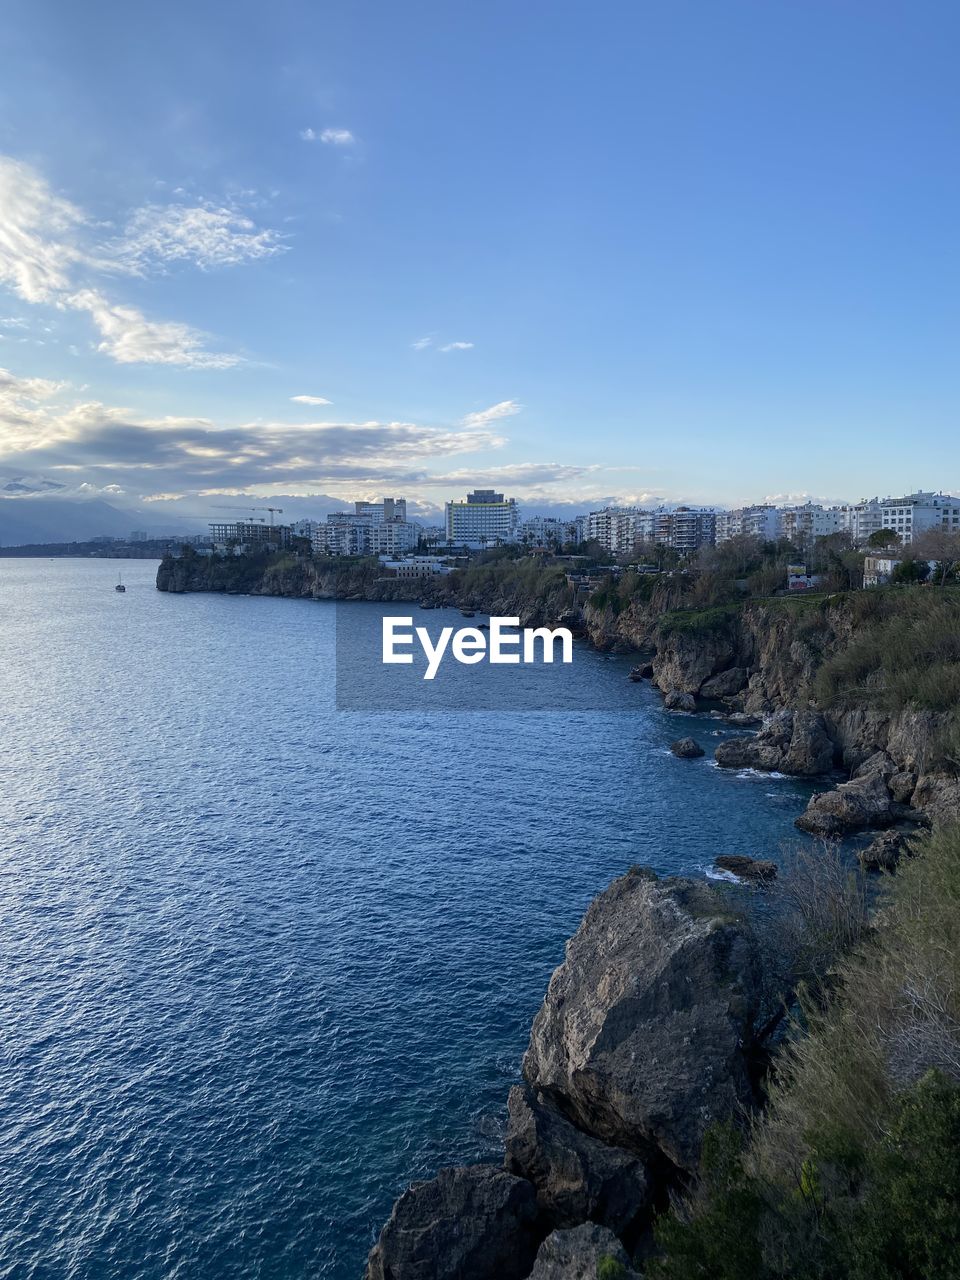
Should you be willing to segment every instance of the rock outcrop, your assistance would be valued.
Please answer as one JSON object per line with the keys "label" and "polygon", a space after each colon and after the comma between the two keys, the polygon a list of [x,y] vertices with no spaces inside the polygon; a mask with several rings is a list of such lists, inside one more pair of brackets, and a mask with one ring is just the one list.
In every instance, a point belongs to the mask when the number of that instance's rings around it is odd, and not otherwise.
{"label": "rock outcrop", "polygon": [[693,694],[679,689],[671,689],[666,692],[664,699],[664,705],[669,710],[691,712],[696,710],[696,701]]}
{"label": "rock outcrop", "polygon": [[909,848],[906,837],[902,832],[888,830],[875,837],[870,843],[858,852],[857,856],[861,867],[865,870],[891,873],[895,871],[902,857],[907,854]]}
{"label": "rock outcrop", "polygon": [[816,794],[810,800],[804,813],[794,821],[799,829],[822,838],[834,838],[860,831],[891,826],[900,817],[882,772],[875,771],[837,786],[832,790]]}
{"label": "rock outcrop", "polygon": [[390,1217],[368,1259],[366,1280],[525,1280],[534,1264],[541,1235],[537,1223],[536,1198],[532,1184],[490,1164],[442,1170],[435,1179],[413,1184],[396,1202]]}
{"label": "rock outcrop", "polygon": [[802,777],[812,777],[830,772],[833,767],[835,749],[821,712],[784,709],[775,713],[755,736],[730,738],[718,746],[715,755],[718,765],[727,768],[751,768],[767,771],[775,771]]}
{"label": "rock outcrop", "polygon": [[743,855],[721,855],[715,858],[715,866],[744,879],[760,882],[769,882],[775,879],[777,874],[777,867],[775,863],[769,860],[757,859]]}
{"label": "rock outcrop", "polygon": [[552,977],[544,1004],[535,1020],[522,1071],[531,1088],[556,1098],[573,1124],[605,1142],[638,1153],[647,1160],[685,1170],[695,1169],[705,1128],[755,1102],[749,1059],[760,996],[760,973],[756,947],[748,927],[732,917],[709,884],[677,879],[660,879],[642,868],[620,878],[594,900],[566,950],[566,959]]}
{"label": "rock outcrop", "polygon": [[631,1268],[630,1259],[621,1243],[610,1230],[593,1224],[583,1224],[573,1229],[555,1231],[545,1240],[538,1253],[530,1280],[592,1280],[608,1277],[612,1280],[639,1280],[638,1273]]}
{"label": "rock outcrop", "polygon": [[542,1216],[551,1226],[568,1227],[590,1220],[623,1234],[647,1207],[650,1187],[644,1163],[635,1153],[611,1146],[585,1133],[565,1118],[548,1096],[526,1084],[512,1088],[508,1103],[509,1119],[505,1145],[505,1168],[515,1175],[524,1177],[534,1184]]}
{"label": "rock outcrop", "polygon": [[670,749],[673,754],[679,758],[687,759],[703,757],[705,753],[704,750],[694,738],[687,736],[672,743]]}
{"label": "rock outcrop", "polygon": [[708,699],[720,699],[737,694],[746,687],[749,677],[747,669],[743,667],[732,667],[709,678],[702,684],[699,690],[699,696]]}

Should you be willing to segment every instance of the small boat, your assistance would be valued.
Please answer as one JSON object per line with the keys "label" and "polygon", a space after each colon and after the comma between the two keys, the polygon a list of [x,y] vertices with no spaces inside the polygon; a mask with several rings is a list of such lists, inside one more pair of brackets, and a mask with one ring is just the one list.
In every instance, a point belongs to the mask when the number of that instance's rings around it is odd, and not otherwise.
{"label": "small boat", "polygon": [[119,593],[125,593],[126,589],[125,585],[122,582],[122,575],[118,575],[118,582],[115,586],[115,591]]}

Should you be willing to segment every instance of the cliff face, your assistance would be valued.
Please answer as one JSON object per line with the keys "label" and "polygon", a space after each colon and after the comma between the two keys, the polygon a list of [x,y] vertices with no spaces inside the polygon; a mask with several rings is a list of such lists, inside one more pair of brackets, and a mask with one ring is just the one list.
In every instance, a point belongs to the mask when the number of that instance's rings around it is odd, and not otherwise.
{"label": "cliff face", "polygon": [[730,912],[729,903],[708,884],[679,879],[660,880],[650,871],[634,868],[594,900],[557,970],[533,1027],[523,1068],[525,1083],[511,1091],[504,1171],[485,1166],[443,1171],[434,1179],[414,1185],[399,1199],[368,1261],[367,1280],[499,1280],[594,1275],[603,1256],[627,1266],[623,1246],[636,1247],[654,1211],[696,1166],[705,1130],[714,1121],[740,1116],[755,1105],[752,1058],[762,1000],[758,948],[749,927]]}

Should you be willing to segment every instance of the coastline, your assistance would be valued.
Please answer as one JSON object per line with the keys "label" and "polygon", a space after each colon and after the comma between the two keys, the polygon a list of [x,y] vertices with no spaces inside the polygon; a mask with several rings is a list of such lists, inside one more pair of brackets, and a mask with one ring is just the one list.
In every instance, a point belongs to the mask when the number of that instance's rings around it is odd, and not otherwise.
{"label": "coastline", "polygon": [[[756,1111],[764,1097],[763,1067],[772,1053],[785,1009],[772,1017],[766,958],[731,887],[633,869],[599,893],[570,942],[533,1025],[521,1083],[511,1090],[504,1163],[444,1170],[400,1195],[367,1264],[367,1280],[419,1276],[557,1280],[567,1275],[554,1256],[572,1257],[583,1270],[612,1258],[629,1278],[632,1257],[652,1249],[652,1222],[695,1178],[705,1137],[713,1124]],[[853,655],[865,629],[887,625],[882,598],[857,594],[805,600],[749,601],[719,608],[664,612],[577,607],[574,626],[595,648],[650,655],[635,675],[655,685],[669,710],[713,709],[758,731],[730,739],[717,750],[718,765],[834,782],[838,774],[847,780],[816,794],[795,825],[824,840],[861,833],[892,844],[886,869],[893,869],[917,832],[954,822],[960,812],[960,780],[944,742],[952,723],[949,709],[871,705],[848,695],[829,699],[829,674]],[[307,571],[290,566],[247,565],[249,593],[324,599],[417,600],[425,591],[357,574],[356,568]],[[514,614],[528,621],[555,622],[572,611],[569,598],[511,592],[493,578],[486,591],[434,588],[429,602]],[[160,590],[211,590],[198,566],[174,565],[157,571]],[[950,612],[959,608],[955,595],[940,598]]]}

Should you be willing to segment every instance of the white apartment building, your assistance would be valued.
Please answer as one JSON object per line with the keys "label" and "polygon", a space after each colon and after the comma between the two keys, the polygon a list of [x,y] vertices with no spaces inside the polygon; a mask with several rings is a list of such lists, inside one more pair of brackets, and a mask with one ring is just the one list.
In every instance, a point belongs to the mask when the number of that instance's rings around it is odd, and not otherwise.
{"label": "white apartment building", "polygon": [[841,507],[826,508],[818,504],[808,503],[803,505],[783,508],[778,512],[781,536],[800,548],[811,547],[817,538],[840,532],[845,528],[845,509]]}
{"label": "white apartment building", "polygon": [[920,491],[900,497],[871,498],[841,509],[844,513],[845,525],[857,546],[867,542],[872,534],[884,529],[890,529],[897,533],[904,545],[908,544],[918,535],[932,528],[945,528],[953,532],[960,532],[960,498],[942,493]]}
{"label": "white apartment building", "polygon": [[754,537],[762,541],[776,541],[781,535],[780,511],[770,503],[744,507],[729,511],[717,511],[715,522],[715,537],[718,544],[740,536]]}
{"label": "white apartment building", "polygon": [[354,512],[335,512],[328,514],[325,525],[317,526],[313,541],[314,549],[321,553],[346,556],[383,554],[398,555],[416,548],[422,531],[419,525],[406,519],[406,503],[404,499],[385,498],[381,503],[356,502]]}
{"label": "white apartment building", "polygon": [[463,500],[450,500],[445,505],[445,527],[446,537],[449,542],[478,548],[516,541],[520,522],[516,500],[490,490],[476,489]]}
{"label": "white apartment building", "polygon": [[582,541],[597,541],[608,552],[615,555],[632,553],[637,540],[651,540],[653,532],[653,513],[632,508],[608,507],[585,515]]}
{"label": "white apartment building", "polygon": [[541,517],[529,518],[521,522],[518,531],[518,537],[521,542],[536,546],[550,546],[557,547],[581,541],[582,524],[577,520],[567,521],[554,517]]}
{"label": "white apartment building", "polygon": [[451,573],[454,567],[446,558],[433,556],[415,556],[402,559],[381,556],[380,561],[383,567],[395,573],[396,577],[403,580],[418,579],[440,576]]}

